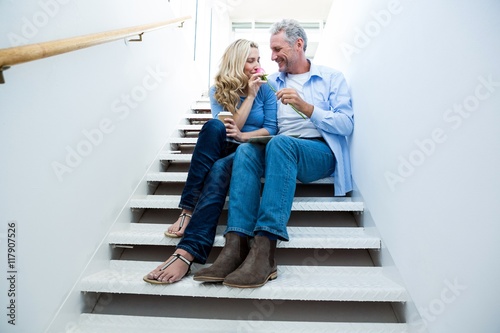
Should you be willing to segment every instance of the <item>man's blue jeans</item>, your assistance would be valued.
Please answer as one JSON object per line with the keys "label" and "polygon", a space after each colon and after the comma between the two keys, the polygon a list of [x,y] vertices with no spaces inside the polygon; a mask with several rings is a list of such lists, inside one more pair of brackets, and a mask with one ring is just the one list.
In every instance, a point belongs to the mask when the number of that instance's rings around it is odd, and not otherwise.
{"label": "man's blue jeans", "polygon": [[194,150],[188,175],[179,206],[193,211],[192,217],[177,248],[184,249],[195,257],[194,261],[204,264],[213,246],[217,224],[223,208],[229,187],[234,154],[238,144],[226,141],[226,129],[222,122],[216,119],[212,119],[205,123],[199,134],[196,146]]}
{"label": "man's blue jeans", "polygon": [[[335,159],[334,155],[326,143],[319,139],[300,139],[286,136],[278,135],[266,145],[246,143],[239,146],[234,157],[232,178],[230,188],[228,225],[226,232],[238,232],[253,237],[257,231],[263,231],[273,234],[279,239],[289,241],[286,227],[290,216],[296,185],[296,180],[306,183],[330,176],[333,172],[335,167]],[[266,177],[261,199],[261,177]]]}

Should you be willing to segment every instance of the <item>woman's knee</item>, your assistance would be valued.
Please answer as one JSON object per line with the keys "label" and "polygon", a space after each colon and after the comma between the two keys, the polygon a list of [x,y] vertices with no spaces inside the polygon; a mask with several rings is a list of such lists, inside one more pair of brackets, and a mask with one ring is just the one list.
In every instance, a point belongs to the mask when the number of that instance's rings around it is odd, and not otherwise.
{"label": "woman's knee", "polygon": [[211,134],[216,133],[224,134],[226,133],[226,129],[223,123],[217,119],[209,119],[202,127],[202,132],[210,132]]}
{"label": "woman's knee", "polygon": [[216,161],[213,165],[211,169],[211,174],[219,175],[230,174],[231,174],[232,167],[233,163],[233,159],[231,156],[227,156],[229,157],[222,158]]}

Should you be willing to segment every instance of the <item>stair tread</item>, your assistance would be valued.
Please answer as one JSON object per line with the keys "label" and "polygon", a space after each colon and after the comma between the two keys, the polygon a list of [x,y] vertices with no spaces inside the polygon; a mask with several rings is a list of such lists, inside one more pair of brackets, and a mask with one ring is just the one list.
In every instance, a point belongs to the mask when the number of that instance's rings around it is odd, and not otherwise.
{"label": "stair tread", "polygon": [[148,181],[169,182],[185,182],[187,178],[187,172],[151,172],[146,175],[146,180]]}
{"label": "stair tread", "polygon": [[210,113],[188,113],[183,116],[184,119],[193,120],[208,120],[213,119],[213,115]]}
{"label": "stair tread", "polygon": [[[82,291],[132,294],[182,296],[222,298],[253,299],[263,299],[333,301],[405,302],[407,296],[404,288],[387,277],[382,267],[293,266],[285,265],[278,266],[278,278],[259,288],[229,288],[220,284],[202,283],[194,281],[191,275],[176,283],[165,285],[152,285],[141,280],[145,274],[161,264],[160,262],[112,260],[109,268],[86,277],[82,279],[80,286]],[[205,265],[193,264],[193,272]]]}
{"label": "stair tread", "polygon": [[[380,249],[380,238],[370,235],[364,228],[352,227],[288,227],[288,232],[291,240],[287,242],[278,242],[278,248],[297,248],[320,249]],[[135,223],[122,230],[111,232],[106,240],[111,244],[120,245],[150,245],[173,246],[178,245],[179,239],[165,237],[163,233],[171,225],[167,224],[157,224]],[[214,247],[220,247],[224,246],[225,240],[223,234],[226,226],[218,226],[216,237],[214,243]]]}
{"label": "stair tread", "polygon": [[[292,211],[363,211],[363,202],[355,201],[349,197],[295,197],[292,206]],[[173,209],[177,209],[180,201],[180,195],[146,195],[142,196],[137,196],[130,201],[131,208]],[[228,199],[226,199],[225,209],[227,209]]]}
{"label": "stair tread", "polygon": [[190,125],[182,124],[177,126],[178,129],[184,131],[200,131],[202,127],[202,125]]}
{"label": "stair tread", "polygon": [[161,152],[158,156],[159,159],[162,160],[176,161],[183,162],[190,162],[192,157],[192,154],[186,154],[167,152]]}
{"label": "stair tread", "polygon": [[201,100],[191,104],[191,109],[195,111],[204,110],[202,111],[211,110],[210,100]]}
{"label": "stair tread", "polygon": [[175,332],[207,332],[230,333],[245,331],[271,332],[284,331],[291,333],[303,333],[307,332],[326,333],[402,333],[410,332],[407,324],[395,323],[348,323],[326,322],[284,321],[262,321],[185,318],[140,316],[120,315],[82,314],[76,327],[74,333],[141,333],[145,332],[154,333],[161,333],[175,328]]}
{"label": "stair tread", "polygon": [[[147,182],[148,181],[171,182],[185,182],[187,178],[188,172],[151,172],[146,175]],[[333,184],[333,177],[326,177],[310,183],[308,184]],[[300,183],[299,181],[296,182]]]}
{"label": "stair tread", "polygon": [[168,143],[175,144],[196,144],[197,142],[198,137],[189,137],[191,138],[185,137],[171,137],[173,138],[169,138]]}

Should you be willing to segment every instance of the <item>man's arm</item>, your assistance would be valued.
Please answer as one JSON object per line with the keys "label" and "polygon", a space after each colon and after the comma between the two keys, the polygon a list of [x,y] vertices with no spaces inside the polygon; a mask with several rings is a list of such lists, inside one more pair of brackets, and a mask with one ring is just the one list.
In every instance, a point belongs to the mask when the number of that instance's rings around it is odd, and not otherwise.
{"label": "man's arm", "polygon": [[324,86],[323,88],[329,90],[324,92],[329,95],[328,102],[318,103],[324,105],[314,105],[314,109],[311,116],[311,120],[318,129],[330,133],[339,135],[348,136],[351,134],[354,128],[354,115],[352,107],[350,92],[346,81],[344,77],[340,72],[330,77],[329,87]]}

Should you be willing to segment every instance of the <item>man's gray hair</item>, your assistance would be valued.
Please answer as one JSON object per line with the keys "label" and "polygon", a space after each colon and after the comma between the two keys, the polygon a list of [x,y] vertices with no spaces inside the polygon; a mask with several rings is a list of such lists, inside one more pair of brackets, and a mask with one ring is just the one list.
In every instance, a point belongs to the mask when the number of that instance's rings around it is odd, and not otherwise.
{"label": "man's gray hair", "polygon": [[303,50],[306,51],[308,38],[305,31],[299,23],[298,21],[291,19],[284,19],[281,21],[273,24],[270,29],[271,34],[274,35],[284,31],[285,39],[289,45],[293,45],[299,38],[303,39],[304,43]]}

